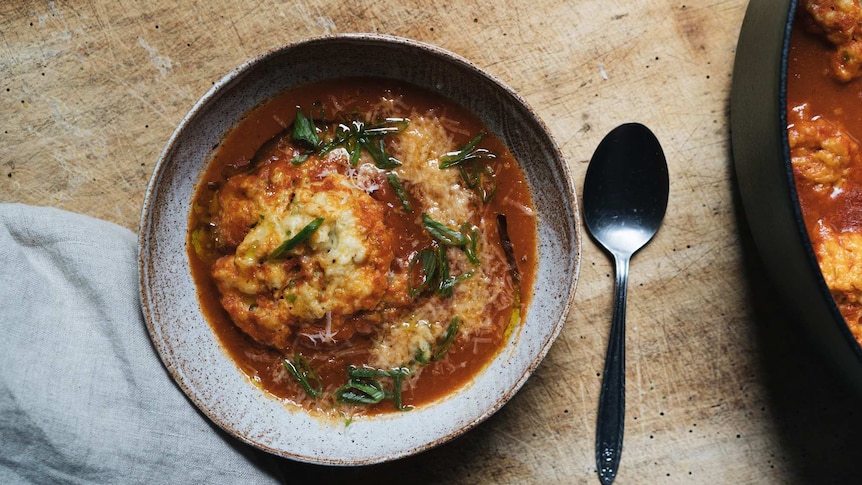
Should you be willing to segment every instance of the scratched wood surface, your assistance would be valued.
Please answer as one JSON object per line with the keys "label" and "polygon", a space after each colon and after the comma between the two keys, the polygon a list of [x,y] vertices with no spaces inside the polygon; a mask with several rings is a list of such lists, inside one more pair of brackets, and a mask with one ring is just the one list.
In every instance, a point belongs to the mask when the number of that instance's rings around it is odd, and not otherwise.
{"label": "scratched wood surface", "polygon": [[[858,402],[809,350],[774,295],[750,243],[734,184],[728,122],[731,73],[737,37],[747,3],[742,0],[524,0],[439,2],[424,0],[338,2],[322,0],[236,2],[232,1],[0,1],[0,201],[47,205],[102,218],[135,230],[146,185],[160,151],[178,122],[215,81],[248,58],[305,37],[347,32],[377,32],[408,37],[440,46],[466,57],[518,91],[547,123],[573,170],[579,191],[589,158],[603,135],[619,123],[637,120],[650,126],[664,145],[670,167],[671,191],[667,219],[656,239],[633,260],[629,290],[626,436],[618,483],[858,483],[853,464],[861,453]],[[595,483],[594,446],[595,412],[611,312],[612,270],[609,258],[585,235],[582,268],[574,307],[558,342],[522,391],[501,411],[464,437],[418,456],[385,465],[348,471],[275,460],[287,482],[359,483],[372,478],[381,483]]]}

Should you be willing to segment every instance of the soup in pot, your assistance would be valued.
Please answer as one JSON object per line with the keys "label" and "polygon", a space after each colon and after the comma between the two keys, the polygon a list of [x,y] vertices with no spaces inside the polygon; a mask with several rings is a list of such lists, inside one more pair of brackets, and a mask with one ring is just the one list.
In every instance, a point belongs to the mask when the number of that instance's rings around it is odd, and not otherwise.
{"label": "soup in pot", "polygon": [[801,1],[792,32],[787,81],[788,133],[793,171],[804,220],[825,281],[854,336],[862,345],[862,222],[862,155],[859,144],[862,134],[862,112],[859,108],[862,95],[862,8],[858,2],[822,1]]}

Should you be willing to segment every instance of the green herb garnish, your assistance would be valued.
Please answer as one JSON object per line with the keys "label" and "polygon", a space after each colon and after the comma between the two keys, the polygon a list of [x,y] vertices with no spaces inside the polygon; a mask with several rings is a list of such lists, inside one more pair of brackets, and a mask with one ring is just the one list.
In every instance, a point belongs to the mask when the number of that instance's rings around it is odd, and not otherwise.
{"label": "green herb garnish", "polygon": [[362,149],[368,152],[377,167],[381,169],[390,169],[401,165],[400,161],[389,155],[384,148],[382,137],[389,134],[401,133],[408,126],[409,120],[402,118],[387,118],[377,123],[369,124],[359,120],[353,120],[348,123],[341,123],[336,127],[334,137],[322,146],[319,153],[323,155],[337,147],[342,146],[348,151],[351,165],[357,166]]}
{"label": "green herb garnish", "polygon": [[429,360],[431,356],[431,348],[423,349],[419,348],[414,356],[414,360],[415,360],[420,364],[424,365],[428,364]]}
{"label": "green herb garnish", "polygon": [[[412,408],[403,406],[402,397],[403,378],[411,374],[411,370],[406,367],[399,367],[387,370],[364,367],[349,366],[347,371],[348,375],[348,382],[336,391],[336,397],[340,402],[369,405],[378,403],[386,399],[393,399],[395,408],[404,411]],[[392,391],[386,389],[378,378],[391,378],[393,382]]]}
{"label": "green herb garnish", "polygon": [[393,398],[396,409],[403,411],[412,409],[412,406],[404,406],[402,402],[402,390],[404,377],[409,376],[411,372],[410,369],[402,367],[392,371],[393,385]]}
{"label": "green herb garnish", "polygon": [[356,404],[377,404],[387,397],[387,393],[380,382],[374,379],[356,379],[352,378],[343,386],[339,390],[337,394],[338,400],[342,402]]}
{"label": "green herb garnish", "polygon": [[488,203],[497,190],[496,176],[493,169],[490,165],[484,165],[483,169],[479,172],[479,178],[476,190],[484,203]]}
{"label": "green herb garnish", "polygon": [[387,179],[394,191],[396,195],[400,200],[404,209],[409,213],[412,213],[413,211],[412,207],[407,197],[407,194],[397,175],[393,172],[387,173]]}
{"label": "green herb garnish", "polygon": [[484,203],[488,203],[496,192],[497,188],[496,174],[490,165],[484,164],[471,163],[458,166],[459,171],[466,186],[476,192]]}
{"label": "green herb garnish", "polygon": [[476,147],[485,134],[480,134],[475,137],[463,148],[456,152],[450,152],[442,156],[439,161],[439,169],[445,169],[454,166],[461,165],[469,161],[483,159],[491,159],[496,158],[496,155],[486,149]]}
{"label": "green herb garnish", "polygon": [[305,148],[312,149],[316,149],[320,143],[320,139],[317,132],[317,129],[313,121],[308,118],[304,115],[299,107],[297,107],[295,120],[293,125],[292,140],[297,143],[305,146]]}
{"label": "green herb garnish", "polygon": [[316,399],[322,396],[323,392],[323,384],[321,378],[306,359],[300,354],[295,354],[293,361],[283,358],[283,365],[287,370],[300,384],[308,396]]}
{"label": "green herb garnish", "polygon": [[454,287],[456,284],[473,276],[474,272],[470,270],[470,272],[459,275],[454,277],[450,276],[446,278],[442,278],[438,287],[438,294],[445,298],[451,297],[453,293]]}
{"label": "green herb garnish", "polygon": [[[473,276],[473,271],[453,277],[449,272],[449,265],[445,246],[437,246],[436,249],[432,247],[423,248],[411,259],[408,269],[408,291],[411,298],[415,298],[427,290],[433,289],[443,298],[452,297],[454,286],[458,283]],[[418,285],[413,282],[417,279],[417,271],[419,271],[418,277],[422,280]]]}
{"label": "green herb garnish", "polygon": [[318,217],[312,221],[301,230],[293,237],[285,241],[280,245],[266,258],[270,260],[279,259],[285,256],[287,252],[291,250],[303,242],[309,239],[312,234],[317,230],[324,220],[324,217]]}
{"label": "green herb garnish", "polygon": [[464,182],[467,187],[476,191],[484,203],[488,202],[495,193],[497,188],[496,177],[493,169],[490,165],[480,162],[483,158],[488,160],[496,158],[495,154],[486,149],[476,147],[485,134],[480,134],[475,137],[462,149],[456,152],[450,152],[442,156],[439,161],[439,169],[445,169],[451,167],[457,167]]}
{"label": "green herb garnish", "polygon": [[401,162],[395,158],[386,153],[382,137],[379,137],[376,144],[369,140],[363,140],[361,143],[362,148],[366,150],[371,156],[374,161],[377,168],[387,170],[400,166]]}
{"label": "green herb garnish", "polygon": [[[411,260],[408,269],[408,290],[411,298],[414,298],[430,287],[437,273],[437,253],[431,248],[424,248],[417,253]],[[421,272],[418,276],[421,277],[421,283],[414,285],[417,263]]]}
{"label": "green herb garnish", "polygon": [[456,338],[460,325],[460,318],[457,316],[453,317],[448,326],[443,341],[440,345],[434,352],[431,357],[431,360],[435,362],[441,360],[448,352],[452,346]]}
{"label": "green herb garnish", "polygon": [[423,224],[426,230],[438,241],[443,245],[452,246],[465,246],[469,241],[461,232],[454,230],[441,223],[436,221],[423,212],[422,217]]}
{"label": "green herb garnish", "polygon": [[475,265],[479,265],[478,250],[478,241],[479,237],[477,228],[471,226],[466,222],[461,225],[461,233],[467,237],[468,241],[464,248],[465,254],[470,262]]}
{"label": "green herb garnish", "polygon": [[[412,258],[408,269],[409,275],[409,282],[408,289],[410,296],[414,298],[426,290],[432,288],[443,298],[451,297],[456,284],[474,275],[473,271],[456,276],[450,276],[447,254],[447,247],[452,246],[463,248],[468,259],[474,265],[480,264],[477,253],[478,232],[467,223],[462,224],[460,231],[452,229],[423,213],[422,218],[424,226],[436,241],[432,246],[421,250]],[[417,285],[413,284],[416,278],[417,265],[421,265],[420,271],[421,282]]]}
{"label": "green herb garnish", "polygon": [[437,253],[437,263],[438,269],[436,277],[437,279],[436,292],[443,298],[452,297],[454,284],[450,275],[450,268],[447,255],[447,251],[445,246],[438,246],[436,253]]}
{"label": "green herb garnish", "polygon": [[444,298],[448,298],[452,296],[455,284],[473,276],[473,271],[456,276],[450,276],[450,268],[446,252],[446,246],[438,246],[436,253],[437,255],[437,272],[435,276],[437,280],[436,290],[438,295]]}
{"label": "green herb garnish", "polygon": [[430,348],[417,350],[414,359],[422,365],[426,365],[430,362],[436,362],[442,359],[448,352],[452,346],[456,338],[460,325],[460,318],[456,315],[449,323],[442,341],[434,350]]}

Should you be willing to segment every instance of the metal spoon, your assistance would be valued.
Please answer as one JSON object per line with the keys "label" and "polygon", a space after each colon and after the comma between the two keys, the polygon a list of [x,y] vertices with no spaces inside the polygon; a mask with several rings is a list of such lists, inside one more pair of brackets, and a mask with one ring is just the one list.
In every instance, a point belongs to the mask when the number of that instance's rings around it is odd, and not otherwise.
{"label": "metal spoon", "polygon": [[584,217],[588,231],[614,257],[616,270],[614,309],[598,409],[596,443],[596,463],[600,481],[606,485],[613,483],[618,470],[623,443],[625,391],[625,328],[626,290],[630,258],[653,237],[661,224],[668,203],[669,181],[666,160],[659,142],[651,131],[641,124],[631,123],[618,126],[603,139],[594,153],[587,170],[583,192]]}

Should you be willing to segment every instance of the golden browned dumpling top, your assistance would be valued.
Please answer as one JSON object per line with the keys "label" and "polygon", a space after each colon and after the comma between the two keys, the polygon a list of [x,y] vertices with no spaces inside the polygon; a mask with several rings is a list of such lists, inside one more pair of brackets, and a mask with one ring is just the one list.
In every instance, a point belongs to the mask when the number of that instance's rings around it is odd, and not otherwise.
{"label": "golden browned dumpling top", "polygon": [[809,30],[822,36],[835,47],[830,59],[832,73],[835,78],[843,82],[847,82],[862,75],[862,7],[858,0],[803,0],[802,5],[804,12],[803,17]]}
{"label": "golden browned dumpling top", "polygon": [[858,144],[844,131],[834,124],[823,118],[817,118],[813,120],[798,119],[789,126],[788,134],[793,170],[801,180],[814,185],[815,189],[821,192],[827,192],[840,187],[852,166],[860,163],[860,154]]}
{"label": "golden browned dumpling top", "polygon": [[[384,223],[385,206],[354,185],[348,177],[333,171],[304,171],[298,177],[288,161],[280,160],[253,174],[232,178],[221,191],[221,205],[231,209],[220,214],[220,223],[236,236],[237,228],[253,220],[234,253],[216,261],[213,272],[225,309],[240,328],[260,342],[281,348],[296,328],[324,319],[327,327],[321,338],[331,338],[345,316],[376,308],[388,287],[390,265],[393,259],[392,238]],[[238,213],[239,225],[230,219]],[[263,190],[246,190],[260,186]]]}

